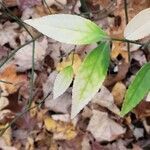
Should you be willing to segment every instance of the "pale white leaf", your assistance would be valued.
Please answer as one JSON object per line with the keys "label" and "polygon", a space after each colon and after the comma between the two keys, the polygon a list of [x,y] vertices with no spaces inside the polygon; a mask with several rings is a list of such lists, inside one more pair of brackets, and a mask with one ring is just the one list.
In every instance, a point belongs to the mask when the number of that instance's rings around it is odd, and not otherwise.
{"label": "pale white leaf", "polygon": [[76,15],[64,14],[57,14],[53,15],[50,15],[39,18],[26,20],[24,22],[38,30],[40,32],[49,37],[58,41],[63,42],[69,44],[87,44],[97,42],[105,38],[109,38],[108,37],[104,31],[101,28],[91,21],[82,17]]}
{"label": "pale white leaf", "polygon": [[71,118],[74,118],[80,111],[80,110],[84,108],[95,95],[97,93],[101,86],[105,78],[109,64],[109,55],[110,51],[109,43],[105,42],[103,44],[102,42],[99,46],[89,53],[89,54],[85,59],[79,68],[79,70],[75,78],[74,84],[73,87],[73,95],[71,115]]}
{"label": "pale white leaf", "polygon": [[149,35],[150,35],[150,8],[146,9],[137,14],[127,25],[124,31],[124,37],[129,40],[136,40],[141,39]]}
{"label": "pale white leaf", "polygon": [[73,78],[73,70],[72,66],[69,66],[65,68],[61,71],[60,71],[55,80],[54,85],[53,92],[54,96],[54,100],[55,99],[61,95],[67,90],[71,83]]}

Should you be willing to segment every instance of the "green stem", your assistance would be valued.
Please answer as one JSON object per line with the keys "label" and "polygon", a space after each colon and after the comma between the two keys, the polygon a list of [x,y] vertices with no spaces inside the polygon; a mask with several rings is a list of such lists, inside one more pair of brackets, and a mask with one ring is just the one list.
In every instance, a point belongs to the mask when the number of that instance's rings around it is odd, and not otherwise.
{"label": "green stem", "polygon": [[128,43],[137,44],[143,46],[145,45],[139,42],[129,40],[125,39],[124,39],[110,38],[112,39],[109,40],[114,41],[118,41]]}

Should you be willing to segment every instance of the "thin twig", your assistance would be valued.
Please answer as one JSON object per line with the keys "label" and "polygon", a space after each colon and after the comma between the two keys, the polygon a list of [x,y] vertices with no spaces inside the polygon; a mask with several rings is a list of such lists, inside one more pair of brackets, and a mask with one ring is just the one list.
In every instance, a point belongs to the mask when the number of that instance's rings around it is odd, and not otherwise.
{"label": "thin twig", "polygon": [[75,0],[73,5],[72,6],[71,10],[71,14],[74,14],[74,10],[77,4],[78,0]]}
{"label": "thin twig", "polygon": [[75,46],[72,52],[73,53],[72,56],[72,63],[71,64],[73,68],[75,56],[75,52],[76,46]]}
{"label": "thin twig", "polygon": [[148,48],[149,53],[150,51],[149,49],[150,41],[149,39],[147,43],[146,41],[146,44],[142,47],[144,48]]}
{"label": "thin twig", "polygon": [[17,52],[22,48],[31,43],[33,43],[33,41],[35,41],[43,35],[40,35],[31,40],[22,45],[13,51],[0,65],[0,68],[13,57],[16,53]]}
{"label": "thin twig", "polygon": [[[28,107],[30,107],[32,102],[33,95],[34,83],[34,71],[35,65],[34,64],[35,50],[35,42],[33,41],[32,56],[32,63],[31,76],[30,83],[31,87],[30,85],[31,89],[30,92],[30,96],[28,104]],[[17,16],[14,16],[12,12],[1,2],[0,2],[3,8],[6,9],[6,15],[7,15],[13,19],[20,25],[24,28],[31,37],[33,39],[34,38],[30,32],[25,25],[23,21],[22,23],[22,19],[21,21]]]}
{"label": "thin twig", "polygon": [[46,6],[49,12],[49,14],[53,14],[52,13],[46,1],[47,0],[43,0],[43,4],[46,4],[43,6]]}
{"label": "thin twig", "polygon": [[[129,20],[128,17],[128,5],[127,0],[124,0],[124,8],[126,21],[126,25],[127,25]],[[127,43],[128,57],[129,64],[131,60],[129,59],[131,58],[130,53],[130,43]]]}
{"label": "thin twig", "polygon": [[38,107],[39,106],[43,103],[44,103],[44,102],[48,97],[51,93],[52,92],[49,92],[42,101],[37,104],[37,105],[32,107],[28,107],[21,113],[16,116],[5,128],[1,129],[0,130],[0,136],[2,136],[6,130],[10,127],[20,118],[26,113],[31,110]]}
{"label": "thin twig", "polygon": [[82,10],[83,8],[84,13],[88,13],[84,15],[88,16],[86,17],[90,17],[90,12],[88,6],[87,8],[86,0],[80,0],[81,6]]}
{"label": "thin twig", "polygon": [[128,39],[122,39],[112,38],[109,40],[114,41],[118,41],[128,43],[137,44],[143,46],[144,46],[144,44],[136,41],[126,40]]}
{"label": "thin twig", "polygon": [[4,81],[5,80],[0,80],[0,82],[7,84],[14,84],[12,82]]}

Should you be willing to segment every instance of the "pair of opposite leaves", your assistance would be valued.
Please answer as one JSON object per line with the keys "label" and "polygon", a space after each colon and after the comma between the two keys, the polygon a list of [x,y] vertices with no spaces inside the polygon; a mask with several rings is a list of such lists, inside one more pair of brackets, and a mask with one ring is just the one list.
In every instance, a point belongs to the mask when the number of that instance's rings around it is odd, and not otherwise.
{"label": "pair of opposite leaves", "polygon": [[[101,28],[94,23],[87,19],[83,18],[79,16],[66,14],[54,14],[56,15],[51,15],[35,19],[23,21],[33,27],[45,35],[58,41],[70,44],[75,44],[79,45],[84,44],[90,44],[96,42],[102,41],[99,46],[89,53],[85,59],[80,67],[75,79],[73,87],[73,93],[72,99],[73,97],[72,105],[71,118],[74,118],[80,111],[94,96],[98,91],[104,80],[106,76],[109,63],[109,53],[110,49],[109,42],[111,39]],[[124,103],[121,111],[121,115],[123,116],[136,106],[145,95],[149,92],[150,88],[150,81],[148,78],[150,75],[150,63],[148,63],[142,67],[142,68],[137,74],[134,80],[129,87],[126,94]],[[142,38],[150,34],[150,9],[146,9],[141,12],[134,17],[129,23],[125,29],[124,34],[125,38],[129,40],[137,40]],[[62,70],[57,76],[54,85],[54,98],[56,98],[65,92],[71,83],[73,79],[73,69],[71,65]]]}

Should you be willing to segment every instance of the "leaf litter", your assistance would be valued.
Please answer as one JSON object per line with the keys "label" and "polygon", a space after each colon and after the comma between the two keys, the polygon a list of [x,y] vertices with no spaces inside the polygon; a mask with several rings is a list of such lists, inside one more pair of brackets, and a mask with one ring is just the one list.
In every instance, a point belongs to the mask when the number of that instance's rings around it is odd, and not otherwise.
{"label": "leaf litter", "polygon": [[[98,150],[102,149],[111,150],[121,149],[122,150],[135,150],[149,147],[142,144],[147,142],[147,138],[150,130],[149,119],[150,114],[149,109],[150,105],[149,100],[149,95],[129,114],[124,119],[118,116],[124,97],[127,88],[130,82],[140,67],[148,61],[148,54],[143,51],[139,45],[130,44],[131,56],[131,64],[129,64],[126,44],[116,42],[112,42],[111,61],[107,77],[101,90],[97,93],[93,99],[76,118],[70,120],[71,103],[72,99],[71,95],[72,83],[66,92],[55,100],[53,98],[53,92],[54,81],[59,71],[72,63],[72,58],[74,57],[73,69],[75,76],[82,61],[86,54],[89,53],[90,46],[77,46],[60,43],[43,36],[35,42],[35,57],[34,61],[35,67],[34,74],[35,74],[33,95],[32,102],[32,106],[36,106],[41,100],[49,94],[44,103],[26,114],[12,125],[0,138],[0,149],[25,149],[80,150]],[[26,108],[30,95],[30,78],[32,66],[32,53],[33,45],[32,43],[19,50],[7,64],[0,68],[0,117],[1,129],[5,127],[9,122]],[[23,20],[31,18],[35,18],[53,13],[79,13],[83,14],[79,0],[76,2],[72,0],[64,1],[60,1],[46,0],[47,4],[40,0],[11,0],[4,0],[7,7],[16,15]],[[100,0],[87,0],[88,6],[94,21],[103,26],[111,37],[122,38],[125,25],[125,17],[123,5],[123,1],[118,0],[116,2]],[[12,19],[3,17],[0,21],[0,62],[2,62],[18,47],[31,39],[27,32]],[[150,6],[147,0],[136,1],[134,0],[129,2],[128,8],[129,20],[139,12]],[[35,36],[39,34],[31,28],[27,28]],[[46,57],[51,58],[52,61],[46,62]],[[4,14],[4,10],[1,8],[0,15]],[[5,83],[1,81],[6,81],[11,83]],[[96,45],[91,46],[95,48]]]}

